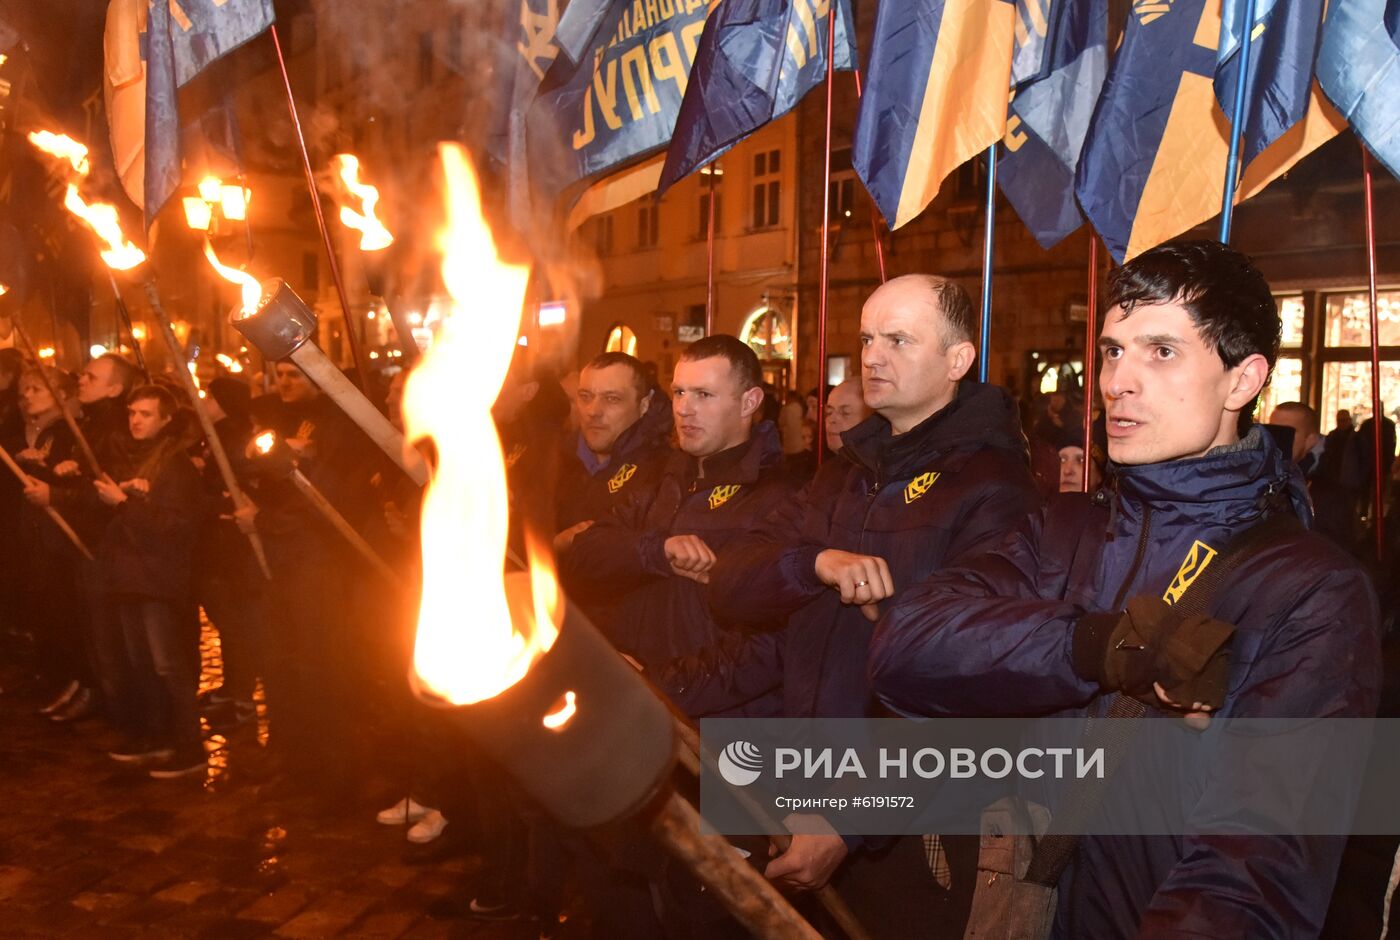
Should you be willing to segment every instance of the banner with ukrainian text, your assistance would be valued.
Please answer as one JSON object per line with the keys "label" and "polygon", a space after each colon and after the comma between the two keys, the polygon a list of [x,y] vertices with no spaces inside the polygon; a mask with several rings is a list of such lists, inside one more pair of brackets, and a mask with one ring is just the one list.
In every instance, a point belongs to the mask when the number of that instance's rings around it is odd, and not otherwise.
{"label": "banner with ukrainian text", "polygon": [[547,73],[528,115],[528,165],[536,196],[551,201],[575,184],[617,168],[666,146],[671,137],[708,12],[719,0],[638,0],[614,3],[576,65],[564,56],[557,57]]}

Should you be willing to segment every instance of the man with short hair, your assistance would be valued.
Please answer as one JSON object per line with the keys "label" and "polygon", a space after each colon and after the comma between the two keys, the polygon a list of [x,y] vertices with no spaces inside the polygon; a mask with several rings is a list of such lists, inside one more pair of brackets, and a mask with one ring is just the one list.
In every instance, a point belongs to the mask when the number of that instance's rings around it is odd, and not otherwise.
{"label": "man with short hair", "polygon": [[843,445],[841,435],[870,417],[873,412],[864,400],[861,382],[857,376],[846,380],[834,388],[828,397],[825,410],[825,439],[828,450],[833,453],[839,451]]}
{"label": "man with short hair", "polygon": [[104,468],[112,479],[93,481],[100,500],[115,512],[96,550],[98,568],[126,640],[136,698],[136,738],[109,752],[114,759],[127,762],[157,761],[149,775],[160,780],[202,773],[207,765],[196,702],[199,674],[198,629],[183,612],[192,599],[193,549],[203,509],[200,478],[172,426],[179,405],[171,392],[159,386],[147,385],[136,388],[128,398],[129,437],[112,451],[112,458]]}
{"label": "man with short hair", "polygon": [[[711,602],[717,615],[755,626],[784,620],[784,713],[788,718],[863,717],[878,712],[866,673],[867,650],[880,605],[956,558],[991,546],[1039,503],[1016,408],[1004,389],[966,380],[976,355],[970,339],[974,312],[968,294],[952,280],[929,275],[909,275],[890,280],[870,295],[861,314],[863,400],[876,414],[843,434],[840,454],[825,463],[801,498],[782,508],[721,560],[712,575]],[[768,865],[767,875],[792,888],[821,888],[854,849],[839,886],[877,936],[903,936],[937,922],[955,932],[958,914],[931,877],[919,837],[874,840],[803,833],[794,838],[791,849]]]}
{"label": "man with short hair", "polygon": [[651,488],[659,477],[670,454],[671,413],[650,386],[641,362],[622,352],[606,352],[594,358],[580,370],[574,400],[579,432],[569,437],[569,452],[562,454],[557,491],[556,550],[563,549],[582,528],[605,516],[631,492]]}
{"label": "man with short hair", "polygon": [[[1096,502],[1084,494],[1061,494],[993,550],[914,586],[884,612],[872,646],[869,670],[882,701],[901,714],[923,716],[1102,716],[1127,696],[1148,702],[1147,722],[1178,714],[1198,730],[1210,719],[1372,716],[1378,704],[1380,649],[1376,598],[1361,568],[1328,541],[1302,530],[1279,533],[1226,577],[1206,619],[1172,612],[1201,570],[1239,534],[1275,514],[1309,515],[1301,482],[1269,435],[1251,425],[1251,413],[1277,358],[1281,326],[1269,285],[1246,257],[1218,243],[1201,241],[1162,246],[1142,254],[1111,274],[1100,345],[1112,485]],[[1055,937],[1316,937],[1323,923],[1344,839],[1324,836],[1083,836],[1060,881]],[[1183,804],[1157,807],[1166,819],[1178,814],[1189,829],[1198,807],[1237,806],[1241,794],[1261,810],[1284,780],[1361,773],[1357,766],[1310,767],[1300,754],[1300,763],[1224,780],[1204,766],[1181,767]],[[1113,819],[1161,781],[1162,768],[1129,758],[1111,780],[1100,808]]]}
{"label": "man with short hair", "polygon": [[1299,468],[1307,479],[1319,465],[1325,442],[1320,433],[1319,417],[1316,410],[1297,400],[1278,404],[1268,418],[1267,424],[1289,428],[1292,432],[1292,449],[1289,457]]}

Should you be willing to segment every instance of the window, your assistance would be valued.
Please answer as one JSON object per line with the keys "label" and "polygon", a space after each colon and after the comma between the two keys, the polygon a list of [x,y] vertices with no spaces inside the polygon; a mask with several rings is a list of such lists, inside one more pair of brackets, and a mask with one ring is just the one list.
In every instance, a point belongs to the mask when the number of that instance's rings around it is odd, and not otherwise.
{"label": "window", "polygon": [[629,355],[636,356],[637,348],[637,338],[633,330],[622,324],[616,324],[611,329],[605,345],[605,352],[623,352]]}
{"label": "window", "polygon": [[613,214],[609,213],[597,217],[595,224],[595,246],[598,256],[606,256],[611,254],[613,250],[614,224]]}
{"label": "window", "polygon": [[637,247],[642,249],[655,247],[658,243],[659,207],[655,201],[646,201],[638,209],[638,228]]}
{"label": "window", "polygon": [[[704,240],[708,238],[709,228],[709,206],[711,195],[707,183],[703,182],[698,207],[698,217],[696,235],[697,239]],[[717,236],[722,230],[723,198],[717,188],[713,194],[715,202],[714,226]]]}
{"label": "window", "polygon": [[[1337,410],[1349,410],[1357,426],[1372,415],[1370,347],[1370,315],[1369,298],[1366,290],[1325,296],[1320,305],[1323,317],[1323,341],[1319,414],[1324,432],[1335,428]],[[1390,414],[1400,402],[1400,351],[1394,347],[1400,346],[1400,291],[1382,291],[1377,294],[1377,313],[1381,359],[1380,394],[1383,409]]]}
{"label": "window", "polygon": [[955,172],[954,191],[956,202],[979,201],[986,198],[986,160],[984,155],[980,154],[961,165]]}
{"label": "window", "polygon": [[302,259],[302,286],[308,291],[315,291],[319,284],[319,255],[314,252],[304,252]]}
{"label": "window", "polygon": [[789,359],[792,355],[792,338],[790,326],[786,318],[780,312],[764,305],[751,314],[740,335],[740,339],[752,348],[760,360]]}
{"label": "window", "polygon": [[778,225],[780,220],[781,197],[780,164],[780,150],[772,150],[755,155],[753,167],[753,199],[751,229],[760,229]]}
{"label": "window", "polygon": [[434,76],[434,41],[432,32],[424,32],[419,34],[418,79],[420,88],[426,88],[432,83]]}
{"label": "window", "polygon": [[832,179],[829,192],[829,219],[834,222],[840,222],[850,218],[853,213],[855,193],[855,180],[853,175],[838,179]]}
{"label": "window", "polygon": [[1305,330],[1306,305],[1301,295],[1276,297],[1282,326],[1282,336],[1279,357],[1270,382],[1260,395],[1257,417],[1262,421],[1267,420],[1278,404],[1291,401],[1307,401],[1303,386],[1303,349]]}
{"label": "window", "polygon": [[[1325,306],[1325,344],[1330,347],[1370,347],[1369,298],[1365,291],[1327,296]],[[1400,345],[1400,291],[1385,291],[1377,294],[1377,313],[1380,330],[1379,345]]]}

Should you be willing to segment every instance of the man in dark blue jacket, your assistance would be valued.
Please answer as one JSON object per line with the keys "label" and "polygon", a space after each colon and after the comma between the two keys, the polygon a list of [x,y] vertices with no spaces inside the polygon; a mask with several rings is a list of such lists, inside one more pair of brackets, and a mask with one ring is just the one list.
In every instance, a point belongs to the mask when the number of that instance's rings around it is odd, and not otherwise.
{"label": "man in dark blue jacket", "polygon": [[[867,652],[879,606],[955,558],[990,547],[1039,504],[1016,408],[1004,389],[963,380],[974,362],[972,301],[955,282],[926,274],[893,279],[872,293],[861,313],[862,374],[865,402],[877,413],[842,435],[842,451],[824,465],[802,497],[768,519],[763,527],[721,559],[713,574],[710,599],[718,615],[756,627],[783,622],[784,714],[789,717],[858,717],[878,712],[866,673]],[[827,881],[852,847],[865,849],[843,870],[841,887],[877,935],[898,936],[940,920],[907,886],[920,884],[938,898],[919,838],[911,837],[875,847],[855,838],[803,833],[794,838],[791,849],[770,866],[768,875],[793,888],[818,888]]]}
{"label": "man in dark blue jacket", "polygon": [[620,650],[635,658],[694,717],[720,714],[763,716],[779,715],[781,671],[774,659],[751,684],[714,682],[708,671],[718,649],[740,635],[725,629],[712,613],[704,590],[711,569],[730,543],[791,496],[782,474],[782,454],[776,430],[770,422],[756,423],[763,396],[761,370],[754,352],[734,337],[721,335],[701,340],[684,349],[672,382],[672,408],[681,450],[673,453],[655,486],[634,491],[612,514],[579,532],[561,559],[561,575],[571,594],[586,603],[621,596],[609,622],[599,625]]}
{"label": "man in dark blue jacket", "polygon": [[[1226,718],[1300,718],[1373,715],[1380,690],[1376,598],[1360,568],[1323,538],[1302,530],[1278,538],[1239,564],[1212,605],[1212,623],[1234,627],[1226,657],[1213,656],[1201,673],[1183,675],[1174,650],[1193,628],[1170,608],[1232,538],[1274,512],[1309,515],[1300,478],[1251,416],[1276,359],[1281,325],[1268,285],[1247,258],[1215,242],[1198,242],[1154,248],[1113,273],[1100,345],[1112,489],[1095,497],[1061,493],[1047,511],[1032,516],[996,549],[906,591],[881,619],[871,651],[871,675],[881,699],[900,714],[925,716],[1029,716],[1102,714],[1117,692],[1151,702],[1148,721],[1185,711],[1196,728]],[[1344,840],[1320,836],[1085,836],[1059,882],[1056,937],[1316,937],[1323,921]],[[1111,782],[1104,807],[1125,793],[1153,792],[1152,768],[1128,760]],[[1171,808],[1190,820],[1197,805],[1219,805],[1236,781],[1215,780],[1201,768],[1183,768],[1199,788],[1199,803]],[[1152,644],[1109,640],[1142,611],[1156,618],[1159,634]],[[1265,790],[1283,771],[1257,781]]]}

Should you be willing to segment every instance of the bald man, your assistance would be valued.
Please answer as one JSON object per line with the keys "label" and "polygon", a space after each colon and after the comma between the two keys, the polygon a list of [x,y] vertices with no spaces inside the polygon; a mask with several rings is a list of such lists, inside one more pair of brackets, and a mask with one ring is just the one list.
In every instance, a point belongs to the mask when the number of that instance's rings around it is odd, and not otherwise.
{"label": "bald man", "polygon": [[873,412],[865,403],[860,380],[856,377],[846,380],[832,390],[827,400],[825,411],[825,436],[828,449],[833,452],[839,451],[843,445],[841,438],[842,433],[858,425],[870,416]]}
{"label": "bald man", "polygon": [[[840,454],[824,464],[803,496],[725,554],[711,572],[710,604],[720,619],[753,626],[784,620],[784,709],[788,718],[861,717],[879,712],[866,673],[867,652],[880,606],[956,559],[991,548],[1039,503],[1015,404],[1005,390],[966,379],[976,356],[971,339],[973,308],[967,293],[950,279],[912,274],[889,281],[870,296],[860,315],[863,402],[876,413],[843,434]],[[941,922],[948,936],[961,936],[959,905],[933,883],[919,836],[874,840],[828,835],[797,835],[790,849],[768,865],[767,875],[788,887],[816,889],[837,873],[843,892],[876,936],[946,935],[929,924]],[[975,859],[975,838],[967,848]]]}

